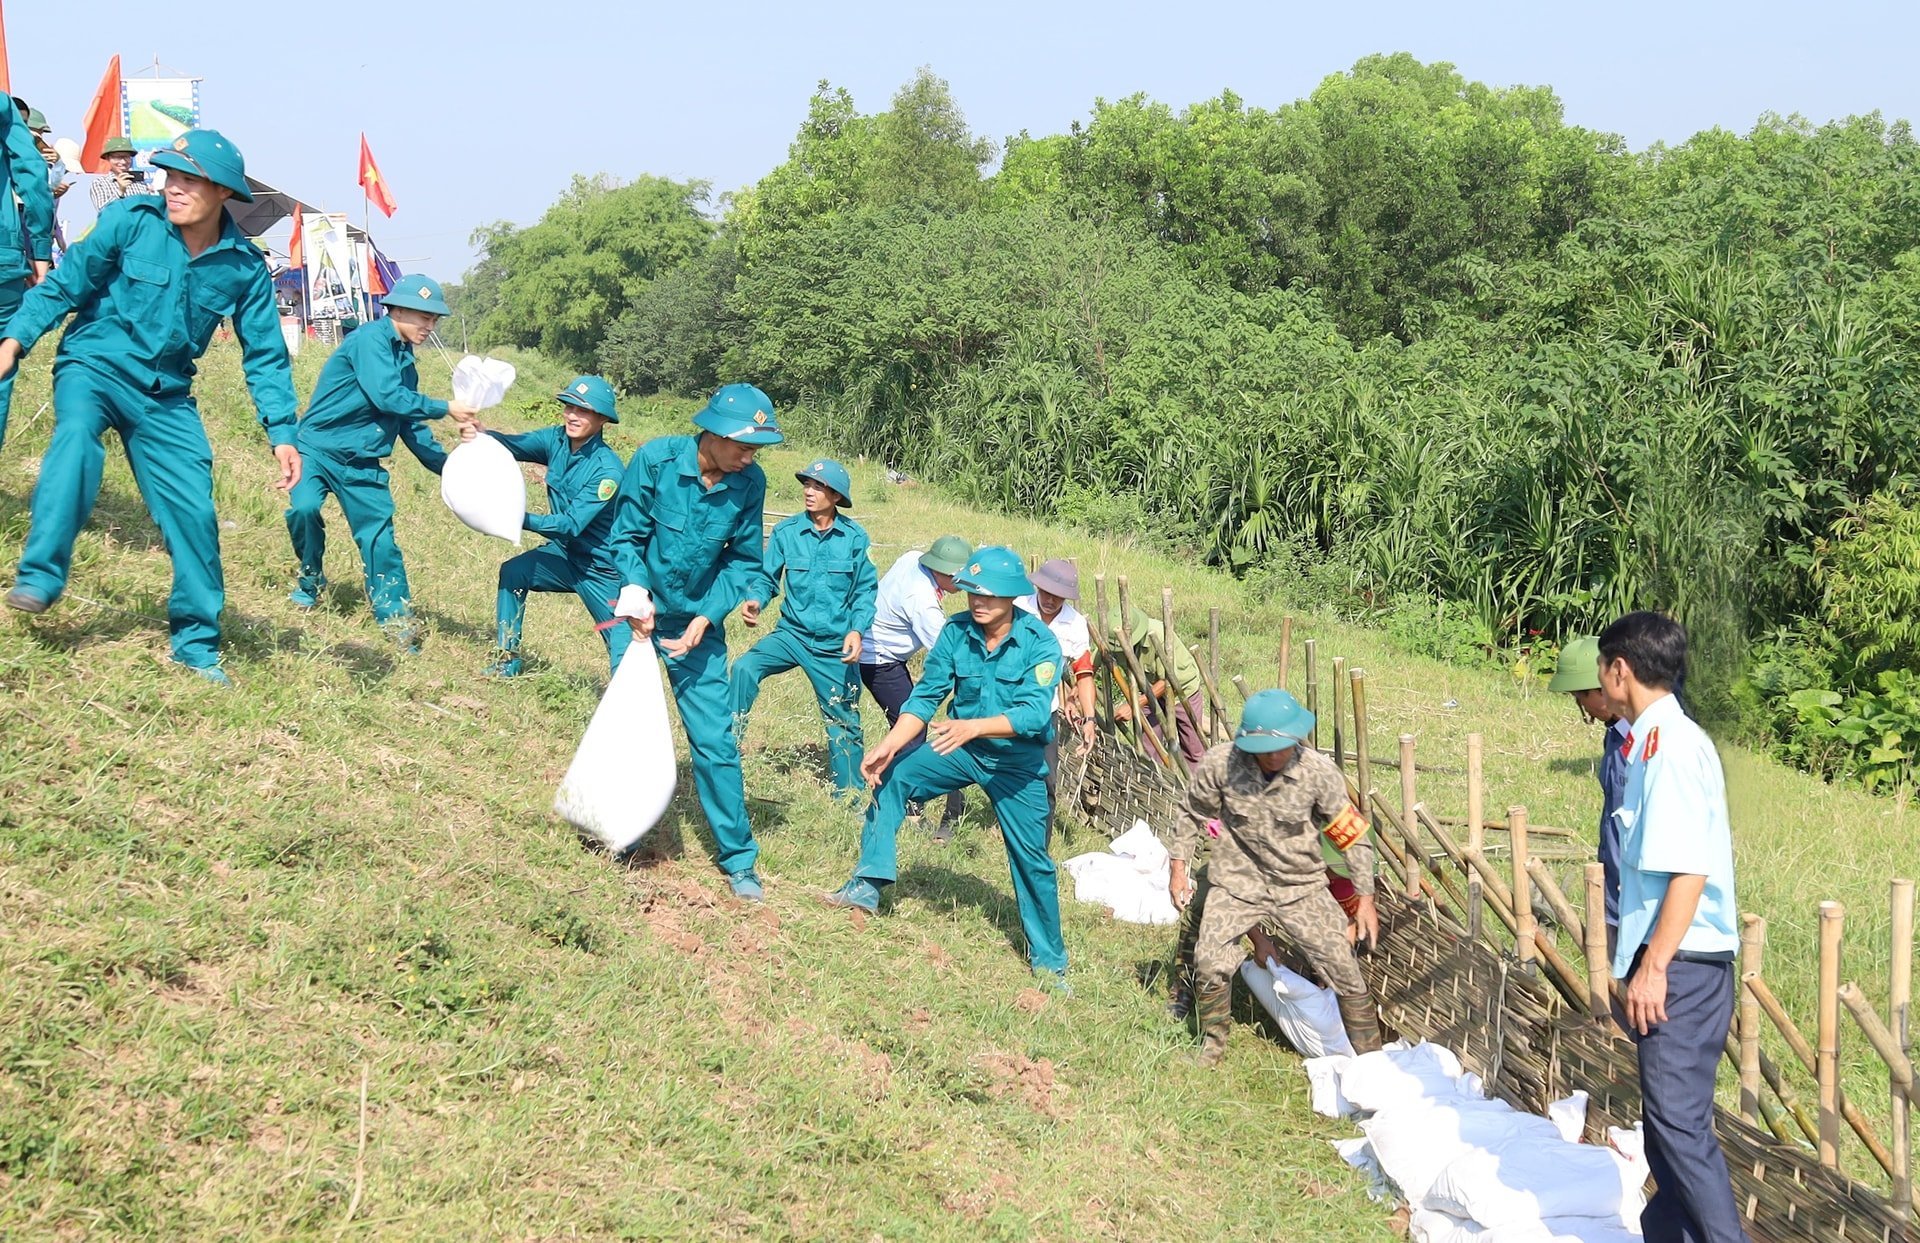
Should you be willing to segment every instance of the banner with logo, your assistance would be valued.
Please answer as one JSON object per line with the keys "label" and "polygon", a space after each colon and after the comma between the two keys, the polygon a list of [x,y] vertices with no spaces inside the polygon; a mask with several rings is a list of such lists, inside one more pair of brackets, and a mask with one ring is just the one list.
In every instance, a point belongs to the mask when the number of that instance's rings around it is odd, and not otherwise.
{"label": "banner with logo", "polygon": [[122,79],[123,113],[123,131],[138,151],[145,152],[170,145],[175,139],[200,124],[199,80],[190,78],[153,78],[133,76]]}
{"label": "banner with logo", "polygon": [[348,219],[345,213],[312,213],[304,216],[302,246],[307,278],[309,315],[313,319],[337,319],[358,317],[361,282],[357,248],[348,236]]}

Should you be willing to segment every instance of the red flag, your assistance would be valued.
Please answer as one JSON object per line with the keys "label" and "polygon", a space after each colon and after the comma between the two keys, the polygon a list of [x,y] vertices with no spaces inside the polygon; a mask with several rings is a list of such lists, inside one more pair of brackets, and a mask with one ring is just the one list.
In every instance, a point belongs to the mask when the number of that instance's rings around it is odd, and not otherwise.
{"label": "red flag", "polygon": [[289,246],[289,267],[295,271],[304,272],[303,243],[303,219],[301,207],[296,203],[292,215],[292,231]]}
{"label": "red flag", "polygon": [[122,88],[120,56],[116,54],[111,59],[97,91],[85,114],[83,125],[84,135],[81,150],[81,168],[88,173],[104,173],[107,169],[100,152],[107,139],[122,136]]}
{"label": "red flag", "polygon": [[0,14],[0,93],[11,93],[10,76],[7,56],[3,14]]}
{"label": "red flag", "polygon": [[380,209],[384,215],[391,217],[396,209],[396,204],[371,153],[364,132],[361,137],[359,163],[359,183],[363,188],[367,200]]}

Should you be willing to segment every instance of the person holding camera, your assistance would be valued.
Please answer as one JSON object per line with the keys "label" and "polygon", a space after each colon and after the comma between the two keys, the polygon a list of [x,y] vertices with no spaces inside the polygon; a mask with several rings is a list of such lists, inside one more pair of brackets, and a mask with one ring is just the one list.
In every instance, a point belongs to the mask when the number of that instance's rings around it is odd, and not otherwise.
{"label": "person holding camera", "polygon": [[90,191],[90,198],[96,210],[103,209],[110,203],[129,196],[155,193],[144,172],[133,167],[135,150],[131,142],[122,136],[106,139],[101,151],[101,157],[106,166],[106,172],[94,178]]}

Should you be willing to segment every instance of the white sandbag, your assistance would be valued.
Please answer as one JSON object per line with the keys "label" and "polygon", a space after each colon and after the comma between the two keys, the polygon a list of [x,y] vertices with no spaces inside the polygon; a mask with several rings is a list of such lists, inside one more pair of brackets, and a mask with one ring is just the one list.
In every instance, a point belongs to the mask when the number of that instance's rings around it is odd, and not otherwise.
{"label": "white sandbag", "polygon": [[1133,828],[1111,843],[1108,851],[1077,855],[1061,865],[1074,879],[1076,900],[1107,906],[1117,921],[1163,926],[1177,922],[1179,915],[1168,895],[1170,856],[1144,820],[1136,820]]}
{"label": "white sandbag", "polygon": [[677,780],[675,754],[658,659],[648,641],[635,640],[613,677],[579,745],[554,800],[552,809],[580,830],[605,844],[615,854],[631,849],[660,820],[671,800]]}
{"label": "white sandbag", "polygon": [[1471,1151],[1503,1145],[1518,1139],[1540,1144],[1560,1142],[1553,1126],[1544,1118],[1516,1111],[1504,1101],[1456,1098],[1447,1102],[1413,1099],[1385,1108],[1361,1123],[1383,1169],[1411,1206],[1453,1209],[1452,1201],[1435,1203],[1431,1191],[1436,1180],[1457,1159]]}
{"label": "white sandbag", "polygon": [[499,404],[514,381],[516,373],[512,365],[502,360],[466,355],[457,364],[452,375],[452,388],[456,400],[477,410],[483,410]]}
{"label": "white sandbag", "polygon": [[1618,1221],[1573,1218],[1557,1218],[1498,1227],[1492,1227],[1433,1210],[1415,1209],[1409,1220],[1409,1238],[1415,1243],[1641,1243],[1641,1235],[1623,1228]]}
{"label": "white sandbag", "polygon": [[1582,1141],[1585,1131],[1585,1122],[1590,1095],[1584,1090],[1576,1090],[1570,1096],[1549,1103],[1547,1116],[1554,1124],[1563,1139],[1570,1143],[1578,1143]]}
{"label": "white sandbag", "polygon": [[518,464],[504,445],[487,434],[461,443],[450,452],[442,471],[442,499],[460,520],[474,530],[520,544],[526,513],[526,487]]}
{"label": "white sandbag", "polygon": [[1351,1055],[1354,1051],[1340,1018],[1336,994],[1268,958],[1264,968],[1250,960],[1241,964],[1240,973],[1256,1001],[1274,1020],[1290,1044],[1304,1056]]}
{"label": "white sandbag", "polygon": [[1411,1048],[1398,1041],[1377,1051],[1355,1057],[1342,1071],[1341,1092],[1354,1108],[1365,1111],[1379,1110],[1428,1097],[1450,1098],[1461,1094],[1462,1067],[1453,1052],[1425,1041]]}
{"label": "white sandbag", "polygon": [[1355,1111],[1339,1090],[1340,1076],[1345,1066],[1352,1060],[1350,1056],[1326,1056],[1304,1059],[1303,1067],[1309,1077],[1311,1106],[1315,1113],[1328,1117],[1345,1117]]}
{"label": "white sandbag", "polygon": [[1109,844],[1110,853],[1130,858],[1141,873],[1150,874],[1170,867],[1170,853],[1144,819],[1136,819],[1132,827]]}
{"label": "white sandbag", "polygon": [[[1525,1133],[1516,1129],[1516,1134],[1503,1142],[1472,1147],[1455,1157],[1434,1179],[1424,1197],[1424,1206],[1466,1217],[1489,1227],[1538,1223],[1543,1219],[1567,1217],[1611,1220],[1618,1229],[1629,1203],[1623,1177],[1624,1163],[1607,1147],[1542,1139],[1529,1128]],[[1640,1205],[1631,1204],[1635,1218]],[[1515,1118],[1533,1118],[1516,1112]]]}

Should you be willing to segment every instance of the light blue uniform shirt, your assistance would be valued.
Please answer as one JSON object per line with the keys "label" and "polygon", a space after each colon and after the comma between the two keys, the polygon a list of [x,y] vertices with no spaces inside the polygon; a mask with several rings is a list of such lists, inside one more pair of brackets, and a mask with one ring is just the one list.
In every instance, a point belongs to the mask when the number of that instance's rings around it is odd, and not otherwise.
{"label": "light blue uniform shirt", "polygon": [[1634,957],[1652,934],[1673,875],[1704,875],[1706,886],[1680,950],[1715,954],[1736,950],[1739,943],[1730,827],[1721,765],[1713,743],[1670,694],[1650,704],[1632,726],[1625,795],[1617,816],[1620,829],[1619,934],[1613,968],[1614,977],[1626,979]]}
{"label": "light blue uniform shirt", "polygon": [[921,552],[915,549],[898,558],[878,583],[873,620],[862,636],[861,664],[872,666],[903,662],[923,649],[931,650],[949,619],[941,608],[939,591],[932,575],[919,564]]}

